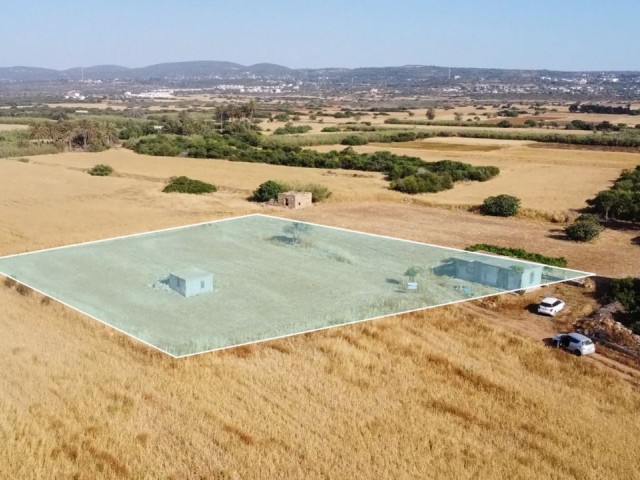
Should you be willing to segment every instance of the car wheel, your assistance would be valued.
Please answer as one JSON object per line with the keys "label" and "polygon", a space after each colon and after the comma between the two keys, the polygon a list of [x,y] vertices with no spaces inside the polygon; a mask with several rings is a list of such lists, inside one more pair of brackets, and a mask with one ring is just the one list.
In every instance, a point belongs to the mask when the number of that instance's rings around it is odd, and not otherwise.
{"label": "car wheel", "polygon": [[582,355],[581,351],[577,349],[575,351],[574,349],[574,354],[579,357]]}

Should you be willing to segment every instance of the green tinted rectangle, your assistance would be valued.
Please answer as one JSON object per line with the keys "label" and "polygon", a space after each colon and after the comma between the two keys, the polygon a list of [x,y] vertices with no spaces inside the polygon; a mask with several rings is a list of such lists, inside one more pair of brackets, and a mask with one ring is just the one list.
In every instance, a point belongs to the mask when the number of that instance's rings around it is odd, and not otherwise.
{"label": "green tinted rectangle", "polygon": [[[421,309],[588,276],[590,273],[548,266],[502,257],[464,251],[261,215],[250,215],[225,220],[0,258],[0,272],[57,300],[167,353],[179,357]],[[187,277],[196,290],[203,287],[202,293],[187,297],[170,288],[170,273]]]}

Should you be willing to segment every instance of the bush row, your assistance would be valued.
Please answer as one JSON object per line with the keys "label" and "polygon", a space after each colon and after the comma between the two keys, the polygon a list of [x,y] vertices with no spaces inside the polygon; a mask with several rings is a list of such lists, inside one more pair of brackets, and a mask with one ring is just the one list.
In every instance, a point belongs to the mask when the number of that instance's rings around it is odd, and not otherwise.
{"label": "bush row", "polygon": [[528,261],[559,267],[567,267],[567,260],[563,257],[551,257],[536,253],[529,252],[521,248],[502,247],[490,244],[475,244],[465,248],[466,251],[476,252],[478,251],[516,258]]}

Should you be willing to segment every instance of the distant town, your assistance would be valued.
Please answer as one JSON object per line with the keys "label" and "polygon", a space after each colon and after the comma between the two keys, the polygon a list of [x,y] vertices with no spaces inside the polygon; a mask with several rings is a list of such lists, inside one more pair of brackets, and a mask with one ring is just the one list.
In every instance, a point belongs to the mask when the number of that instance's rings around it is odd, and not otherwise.
{"label": "distant town", "polygon": [[225,62],[205,61],[160,64],[141,68],[129,68],[114,66],[102,66],[57,70],[23,67],[0,67],[0,94],[5,102],[18,98],[43,96],[49,101],[56,98],[78,101],[125,98],[152,99],[169,99],[200,92],[255,96],[284,95],[332,98],[345,96],[351,99],[371,101],[394,98],[427,99],[523,99],[576,99],[587,100],[632,101],[640,95],[640,72],[566,72],[542,70],[515,70],[413,66],[346,69],[342,68],[296,69],[270,64],[247,66]]}

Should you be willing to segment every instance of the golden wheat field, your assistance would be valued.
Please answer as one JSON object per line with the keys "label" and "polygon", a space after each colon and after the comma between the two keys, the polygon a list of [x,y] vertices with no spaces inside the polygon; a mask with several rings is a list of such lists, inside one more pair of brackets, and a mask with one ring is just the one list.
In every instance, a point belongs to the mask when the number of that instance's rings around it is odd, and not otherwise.
{"label": "golden wheat field", "polygon": [[[25,289],[0,282],[0,444],[0,478],[23,479],[322,479],[607,478],[634,479],[640,469],[640,393],[635,385],[594,359],[578,359],[547,347],[540,342],[496,325],[493,316],[509,322],[509,310],[494,312],[486,302],[448,307],[179,360],[171,359],[57,303]],[[2,255],[266,210],[245,200],[252,190],[265,179],[312,181],[328,185],[335,193],[328,203],[293,213],[289,217],[455,247],[482,242],[505,244],[569,258],[571,268],[593,270],[606,276],[624,276],[640,270],[633,232],[607,231],[597,243],[577,246],[558,239],[552,224],[524,219],[488,219],[462,210],[427,207],[390,196],[382,176],[341,171],[328,175],[322,171],[206,160],[144,157],[121,149],[97,154],[77,153],[32,157],[28,163],[0,159],[0,177],[8,180],[0,191],[0,251]],[[160,192],[166,177],[183,174],[215,182],[221,190],[201,197]],[[118,176],[101,178],[88,176],[84,170],[97,163],[110,163]],[[519,313],[520,323],[547,321]],[[613,156],[611,163],[626,166],[626,157]]]}
{"label": "golden wheat field", "polygon": [[[623,169],[633,168],[640,163],[640,153],[534,148],[525,142],[501,141],[477,139],[436,138],[404,144],[376,144],[354,147],[361,152],[386,150],[396,154],[414,156],[430,161],[449,159],[477,165],[492,165],[500,168],[500,175],[488,182],[468,182],[453,189],[429,196],[430,202],[449,205],[479,205],[488,196],[504,193],[521,197],[523,207],[536,210],[555,213],[584,208],[587,200],[601,190],[607,189]],[[332,146],[312,147],[322,152],[337,148]]]}

